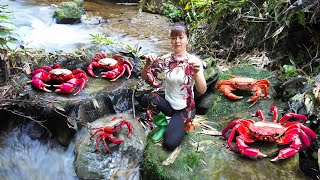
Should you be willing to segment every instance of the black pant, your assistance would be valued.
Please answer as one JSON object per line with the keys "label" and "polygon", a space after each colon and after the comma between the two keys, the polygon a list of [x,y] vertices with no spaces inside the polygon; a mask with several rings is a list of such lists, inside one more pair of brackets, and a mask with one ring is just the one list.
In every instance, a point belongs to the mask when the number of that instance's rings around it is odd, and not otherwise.
{"label": "black pant", "polygon": [[[162,112],[167,116],[171,116],[171,119],[169,123],[163,138],[163,146],[166,150],[171,151],[172,151],[181,144],[182,141],[186,133],[184,127],[184,120],[187,116],[186,109],[178,110],[174,110],[166,99],[156,94],[145,94],[141,99],[141,103],[142,107],[146,108],[152,106],[154,106],[154,111],[157,113],[153,115],[155,115],[161,111]],[[195,109],[193,106],[192,113],[192,118],[194,118],[195,114]]]}

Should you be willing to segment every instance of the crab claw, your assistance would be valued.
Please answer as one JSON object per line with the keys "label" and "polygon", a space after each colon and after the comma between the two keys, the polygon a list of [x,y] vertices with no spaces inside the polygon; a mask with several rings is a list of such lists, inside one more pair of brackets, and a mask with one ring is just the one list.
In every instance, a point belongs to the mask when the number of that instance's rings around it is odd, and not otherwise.
{"label": "crab claw", "polygon": [[65,83],[58,85],[52,85],[57,88],[55,91],[55,92],[62,93],[71,93],[78,84],[80,84],[80,88],[79,86],[78,90],[72,95],[76,95],[83,89],[86,82],[86,80],[84,79],[77,79],[73,78],[75,79],[71,79]]}
{"label": "crab claw", "polygon": [[42,90],[46,92],[53,92],[45,87],[50,87],[50,85],[46,84],[40,79],[36,78],[33,78],[32,82],[30,83],[32,84],[34,88]]}
{"label": "crab claw", "polygon": [[296,136],[292,142],[292,144],[287,148],[281,149],[279,152],[278,156],[270,161],[273,161],[271,162],[277,161],[281,159],[285,159],[293,156],[298,152],[299,152],[302,145],[301,140]]}
{"label": "crab claw", "polygon": [[234,99],[241,99],[244,97],[242,96],[238,96],[232,93],[232,91],[236,90],[235,89],[228,85],[222,85],[220,89],[222,93],[226,95],[228,98],[236,100]]}
{"label": "crab claw", "polygon": [[93,77],[99,77],[93,73],[93,63],[91,63],[87,68],[88,74]]}
{"label": "crab claw", "polygon": [[255,148],[252,148],[247,145],[246,146],[245,140],[242,136],[238,136],[236,139],[236,143],[238,150],[239,148],[240,153],[246,156],[251,157],[257,157],[262,158],[267,157],[267,155],[260,152],[259,149]]}

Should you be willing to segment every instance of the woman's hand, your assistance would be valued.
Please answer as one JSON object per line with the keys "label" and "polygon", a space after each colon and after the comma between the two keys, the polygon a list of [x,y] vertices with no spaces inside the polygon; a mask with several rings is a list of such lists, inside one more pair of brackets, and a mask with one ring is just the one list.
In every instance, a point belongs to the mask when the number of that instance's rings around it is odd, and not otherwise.
{"label": "woman's hand", "polygon": [[150,54],[146,54],[142,56],[146,59],[146,65],[150,65],[151,64],[158,59],[158,56],[154,53],[148,53]]}
{"label": "woman's hand", "polygon": [[194,74],[196,75],[200,70],[202,65],[201,62],[191,61],[188,62],[190,66],[191,65],[193,68]]}
{"label": "woman's hand", "polygon": [[156,61],[157,61],[158,57],[155,53],[151,53],[143,55],[144,59],[145,57],[146,63],[144,66],[144,67],[141,72],[141,78],[144,80],[146,80],[147,76],[147,72],[146,72],[149,65]]}
{"label": "woman's hand", "polygon": [[200,94],[204,94],[206,92],[207,88],[206,81],[203,72],[202,61],[201,63],[200,59],[191,59],[187,62],[194,68],[192,68],[195,75],[195,85],[197,89],[197,90]]}

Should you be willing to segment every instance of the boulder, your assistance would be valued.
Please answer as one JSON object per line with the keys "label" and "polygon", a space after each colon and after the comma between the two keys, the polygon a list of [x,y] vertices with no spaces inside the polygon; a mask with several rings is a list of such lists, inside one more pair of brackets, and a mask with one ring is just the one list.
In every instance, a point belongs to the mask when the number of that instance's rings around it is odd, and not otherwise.
{"label": "boulder", "polygon": [[[96,149],[96,141],[97,133],[91,140],[90,137],[95,131],[94,129],[90,132],[89,128],[84,128],[79,134],[76,142],[75,151],[75,156],[74,165],[77,176],[82,179],[110,179],[119,177],[127,179],[139,179],[139,167],[142,160],[146,141],[146,134],[140,123],[133,118],[132,114],[128,113],[121,113],[114,115],[110,115],[98,119],[91,123],[89,127],[93,128],[94,127],[108,126],[113,127],[114,122],[110,121],[114,117],[122,117],[132,124],[133,128],[134,128],[132,137],[127,137],[128,129],[126,125],[125,125],[118,131],[113,134],[117,139],[125,140],[120,145],[116,145],[107,140],[106,140],[108,148],[112,151],[112,153],[108,153],[103,145],[101,138],[98,145],[103,153],[99,153]],[[126,174],[136,175],[134,177],[126,177]]]}
{"label": "boulder", "polygon": [[83,7],[77,5],[82,3],[70,2],[63,2],[59,4],[55,11],[53,16],[55,17],[57,25],[58,24],[75,24],[80,22],[81,20],[81,18]]}

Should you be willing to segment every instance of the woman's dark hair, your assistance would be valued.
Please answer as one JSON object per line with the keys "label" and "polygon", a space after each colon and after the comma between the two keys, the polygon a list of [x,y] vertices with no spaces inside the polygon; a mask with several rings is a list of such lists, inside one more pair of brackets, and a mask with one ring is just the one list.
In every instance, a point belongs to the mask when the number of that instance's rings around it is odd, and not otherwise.
{"label": "woman's dark hair", "polygon": [[189,39],[189,31],[187,26],[179,22],[175,22],[171,30],[171,32],[170,37],[174,37],[182,35],[184,33],[186,34]]}

